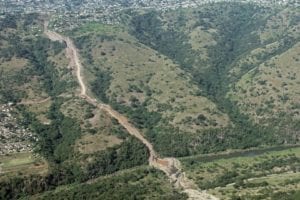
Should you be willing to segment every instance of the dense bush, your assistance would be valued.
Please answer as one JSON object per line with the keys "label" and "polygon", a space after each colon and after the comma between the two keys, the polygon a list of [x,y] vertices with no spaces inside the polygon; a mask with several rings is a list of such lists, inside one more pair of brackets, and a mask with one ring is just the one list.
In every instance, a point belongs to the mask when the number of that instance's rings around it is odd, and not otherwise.
{"label": "dense bush", "polygon": [[110,85],[111,77],[109,72],[98,70],[95,75],[96,77],[96,78],[91,84],[91,88],[93,92],[99,99],[105,103],[108,103],[109,100],[107,96],[106,92],[108,89]]}
{"label": "dense bush", "polygon": [[158,199],[170,200],[174,199],[179,200],[187,199],[187,196],[184,194],[176,192],[175,190],[165,189],[167,186],[163,185],[165,182],[160,181],[163,174],[154,170],[138,169],[140,170],[134,170],[130,173],[125,173],[110,177],[101,179],[96,182],[89,184],[76,185],[68,190],[62,190],[58,192],[49,192],[41,196],[41,199],[83,199],[106,199],[125,200],[142,199],[146,199],[150,198],[160,200]]}

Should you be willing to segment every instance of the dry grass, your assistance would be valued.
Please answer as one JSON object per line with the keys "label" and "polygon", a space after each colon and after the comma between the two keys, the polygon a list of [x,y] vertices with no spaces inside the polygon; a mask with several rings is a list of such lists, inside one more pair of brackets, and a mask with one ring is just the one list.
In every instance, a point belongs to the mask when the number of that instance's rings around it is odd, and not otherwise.
{"label": "dry grass", "polygon": [[28,152],[29,153],[17,153],[8,155],[4,155],[0,156],[0,179],[9,176],[13,176],[18,175],[18,176],[22,175],[39,174],[46,174],[48,171],[48,165],[46,161],[42,158],[33,154]]}
{"label": "dry grass", "polygon": [[[25,95],[23,99],[21,99],[22,102],[35,101],[40,101],[49,97],[42,87],[42,82],[40,78],[36,76],[31,76],[33,77],[28,77],[29,79],[29,81],[22,85],[19,85],[18,87],[17,82],[14,89],[21,91],[24,91]],[[16,73],[18,73],[17,71]]]}
{"label": "dry grass", "polygon": [[122,143],[122,140],[112,135],[102,135],[98,134],[96,135],[84,135],[81,139],[77,140],[75,147],[80,153],[85,154],[91,154],[98,151],[104,150],[109,147],[113,147],[114,146]]}
{"label": "dry grass", "polygon": [[13,57],[10,61],[6,61],[0,62],[0,70],[3,70],[5,72],[18,71],[22,69],[27,65],[28,61],[26,59]]}
{"label": "dry grass", "polygon": [[198,28],[193,29],[191,33],[189,34],[190,38],[190,41],[189,41],[193,49],[199,52],[199,58],[206,60],[208,57],[207,47],[213,46],[217,44],[213,37],[211,33],[215,31],[214,30],[210,30],[206,31],[202,30],[201,27],[196,27]]}
{"label": "dry grass", "polygon": [[286,35],[287,34],[295,38],[299,37],[300,29],[300,25],[299,23],[291,24],[292,20],[293,22],[293,17],[298,16],[299,18],[299,10],[300,9],[296,8],[293,9],[289,7],[277,13],[273,16],[268,19],[266,26],[262,29],[260,34],[260,38],[262,42],[267,42],[267,41],[282,35]]}
{"label": "dry grass", "polygon": [[[196,86],[191,83],[190,76],[181,69],[169,59],[161,55],[157,52],[137,42],[136,40],[125,33],[120,33],[116,38],[122,38],[111,41],[106,41],[97,43],[93,43],[92,55],[96,64],[99,68],[107,70],[111,72],[112,79],[110,87],[107,93],[110,98],[114,99],[121,103],[128,105],[131,103],[130,98],[135,97],[141,103],[150,98],[148,105],[148,110],[162,113],[164,117],[168,119],[170,124],[178,127],[182,130],[189,132],[195,132],[200,129],[214,127],[223,127],[228,125],[229,121],[227,115],[221,113],[211,101],[204,97],[195,95],[199,90]],[[185,125],[186,118],[195,118],[200,114],[205,115],[209,121],[215,121],[216,123],[213,127],[209,122],[206,126],[193,124]],[[147,90],[152,92],[152,96],[147,96]],[[162,105],[165,109],[161,110]]]}
{"label": "dry grass", "polygon": [[[80,123],[82,130],[82,137],[76,141],[75,147],[74,145],[75,150],[83,154],[91,154],[98,151],[104,150],[109,147],[119,144],[123,141],[117,137],[113,135],[111,129],[113,125],[111,120],[109,116],[101,110],[93,107],[83,100],[79,98],[73,97],[68,100],[61,106],[61,110],[65,115],[76,119]],[[87,117],[87,113],[93,113],[93,117]],[[91,129],[95,130],[95,134],[92,134],[88,131]]]}
{"label": "dry grass", "polygon": [[47,117],[47,112],[48,112],[50,107],[52,103],[51,99],[49,98],[48,100],[42,103],[34,103],[27,106],[29,111],[35,113],[37,117],[37,118],[41,123],[45,124],[49,124],[51,122]]}
{"label": "dry grass", "polygon": [[62,105],[60,109],[61,111],[64,115],[69,117],[74,118],[81,124],[81,127],[84,127],[84,125],[87,125],[88,121],[85,116],[90,108],[91,108],[89,104],[84,100],[78,97],[71,97],[73,98],[66,99],[64,103]]}
{"label": "dry grass", "polygon": [[[297,43],[290,49],[278,56],[276,56],[258,66],[258,67],[244,75],[241,79],[235,86],[235,90],[233,90],[227,95],[238,102],[238,106],[244,111],[251,114],[252,118],[257,121],[261,118],[270,118],[275,116],[282,112],[289,113],[290,115],[298,118],[300,110],[298,105],[300,101],[300,83],[299,79],[300,71],[299,67],[300,63],[299,59],[300,53],[300,43]],[[257,109],[262,109],[266,111],[261,113]]]}

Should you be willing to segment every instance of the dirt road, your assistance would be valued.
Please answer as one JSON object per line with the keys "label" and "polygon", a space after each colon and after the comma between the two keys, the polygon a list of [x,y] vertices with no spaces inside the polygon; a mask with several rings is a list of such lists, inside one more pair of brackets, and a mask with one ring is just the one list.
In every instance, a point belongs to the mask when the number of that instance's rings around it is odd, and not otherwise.
{"label": "dirt road", "polygon": [[127,118],[115,110],[109,105],[101,103],[87,94],[87,90],[81,73],[82,67],[80,60],[78,51],[73,42],[70,38],[61,35],[55,32],[47,30],[48,23],[46,21],[45,25],[44,30],[45,35],[50,39],[54,41],[66,42],[66,55],[70,61],[68,66],[75,69],[77,78],[80,86],[80,96],[85,99],[91,104],[104,111],[117,120],[128,132],[130,134],[140,140],[148,149],[150,154],[149,161],[149,165],[163,171],[169,178],[175,186],[182,189],[189,197],[189,199],[198,200],[209,200],[207,199],[217,200],[217,198],[209,194],[204,191],[200,191],[194,183],[186,177],[184,172],[182,172],[180,161],[175,158],[159,158],[152,145],[143,135],[140,131],[131,124]]}

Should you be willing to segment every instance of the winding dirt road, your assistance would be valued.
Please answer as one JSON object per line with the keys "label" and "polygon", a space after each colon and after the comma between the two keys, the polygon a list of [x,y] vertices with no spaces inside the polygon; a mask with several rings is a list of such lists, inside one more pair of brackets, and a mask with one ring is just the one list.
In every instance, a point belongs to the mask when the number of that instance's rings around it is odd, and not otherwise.
{"label": "winding dirt road", "polygon": [[143,134],[136,128],[131,124],[127,118],[115,110],[110,106],[106,104],[100,103],[95,99],[91,97],[87,94],[87,89],[85,84],[81,73],[82,67],[80,60],[78,51],[73,42],[70,38],[61,35],[55,32],[51,31],[47,29],[48,24],[49,23],[45,22],[44,31],[45,35],[50,39],[54,41],[66,42],[66,55],[70,61],[68,66],[75,69],[77,78],[80,86],[80,96],[93,105],[99,109],[103,110],[118,121],[128,132],[130,134],[140,140],[148,149],[150,154],[149,161],[149,165],[163,171],[169,178],[172,183],[177,187],[181,189],[188,195],[190,200],[216,200],[219,199],[209,194],[204,191],[200,191],[192,180],[188,179],[185,174],[182,170],[181,166],[180,161],[175,158],[159,158],[152,145],[148,140],[144,138]]}

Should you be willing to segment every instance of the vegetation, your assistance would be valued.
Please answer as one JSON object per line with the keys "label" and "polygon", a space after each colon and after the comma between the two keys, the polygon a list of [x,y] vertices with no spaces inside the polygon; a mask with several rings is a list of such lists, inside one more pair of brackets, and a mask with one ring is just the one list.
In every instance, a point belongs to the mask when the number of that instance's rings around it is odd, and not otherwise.
{"label": "vegetation", "polygon": [[154,199],[180,199],[187,199],[186,195],[179,193],[172,188],[161,172],[143,167],[126,172],[114,175],[106,178],[102,178],[95,180],[88,184],[73,185],[68,187],[57,189],[57,191],[49,192],[38,196],[37,199],[100,199],[129,199],[127,200],[136,199],[145,199],[149,198]]}
{"label": "vegetation", "polygon": [[[14,176],[2,178],[0,182],[0,199],[16,199],[50,190],[61,185],[77,182],[83,182],[92,178],[113,173],[117,171],[134,167],[147,163],[148,155],[147,148],[136,139],[130,136],[117,124],[111,124],[111,134],[124,141],[108,148],[86,154],[82,154],[76,150],[75,145],[82,135],[88,129],[80,124],[77,116],[67,114],[62,106],[65,102],[70,101],[69,97],[60,94],[70,94],[74,93],[75,79],[69,79],[70,72],[62,69],[50,60],[54,59],[62,53],[64,45],[58,42],[53,42],[41,36],[22,38],[18,36],[23,31],[28,34],[24,27],[16,27],[15,33],[7,37],[7,45],[0,48],[1,58],[5,56],[9,60],[15,57],[28,61],[26,65],[19,71],[1,71],[0,92],[0,99],[2,103],[17,102],[27,98],[27,92],[24,88],[24,84],[33,77],[38,80],[38,84],[32,84],[31,89],[35,92],[41,91],[40,96],[50,96],[51,98],[49,107],[43,110],[43,113],[47,119],[47,123],[41,123],[34,112],[30,112],[27,105],[16,105],[18,115],[21,127],[28,128],[37,135],[38,139],[35,143],[35,152],[47,160],[48,164],[45,168],[49,167],[48,172],[38,171],[33,173],[40,163],[35,160],[19,160],[16,166],[20,169],[34,165],[29,173],[21,173],[16,171]],[[86,121],[93,116],[92,109],[85,111],[90,114],[84,116]],[[90,132],[97,133],[97,130],[91,129]],[[3,169],[7,172],[6,163]],[[109,81],[100,79],[101,82]]]}
{"label": "vegetation", "polygon": [[[184,169],[188,171],[188,176],[194,179],[200,188],[205,189],[209,189],[210,192],[215,193],[223,199],[231,199],[233,196],[242,198],[253,199],[266,198],[271,197],[272,199],[284,194],[293,194],[295,189],[297,190],[299,181],[299,169],[298,165],[300,157],[299,156],[299,147],[292,148],[286,147],[287,149],[279,148],[256,150],[241,152],[237,152],[230,154],[225,154],[197,157],[192,157],[184,159],[183,160]],[[254,190],[258,191],[251,195],[249,194]],[[268,193],[270,190],[273,192]]]}
{"label": "vegetation", "polygon": [[108,99],[106,95],[106,90],[109,88],[110,84],[111,77],[109,73],[107,72],[97,71],[96,75],[95,73],[96,78],[92,84],[91,83],[92,90],[99,98],[102,101],[106,103],[108,102]]}
{"label": "vegetation", "polygon": [[[197,9],[184,9],[162,13],[155,11],[141,13],[135,12],[131,13],[131,21],[128,25],[130,36],[124,31],[105,32],[101,31],[97,34],[93,31],[89,31],[89,36],[74,33],[73,36],[81,48],[90,73],[96,74],[91,83],[94,92],[99,99],[111,105],[120,112],[126,114],[137,127],[144,130],[145,134],[161,155],[170,156],[185,156],[200,153],[216,152],[234,148],[243,149],[265,145],[277,145],[297,142],[296,136],[299,122],[282,113],[280,118],[267,120],[263,123],[259,123],[240,107],[236,105],[236,98],[228,98],[233,85],[249,71],[255,69],[257,65],[281,54],[292,47],[294,39],[281,35],[268,41],[261,41],[260,29],[266,28],[270,18],[278,10],[259,6],[252,4],[230,3],[217,3]],[[272,51],[266,50],[259,56],[255,56],[258,61],[240,64],[243,60],[251,59],[247,56],[278,40],[281,44]],[[202,34],[209,35],[212,44],[208,43],[198,50],[194,45],[203,45],[194,39]],[[157,64],[161,71],[166,70],[171,79],[148,69],[154,69]],[[191,75],[191,80],[184,80],[183,85],[179,85],[179,77]],[[141,43],[157,51],[152,54],[151,50],[144,48]],[[199,57],[200,54],[206,54],[206,58]],[[133,35],[140,43],[134,42]],[[144,55],[135,56],[141,51]],[[256,111],[266,113],[264,109]],[[147,61],[142,57],[147,54]],[[178,66],[184,71],[177,71]],[[172,77],[174,72],[179,76]],[[296,91],[295,87],[288,91]],[[262,79],[258,84],[265,83]],[[125,56],[122,51],[127,51]],[[249,99],[246,95],[243,99]],[[198,89],[187,89],[194,87]]]}
{"label": "vegetation", "polygon": [[[0,72],[1,79],[0,88],[1,101],[4,103],[9,102],[17,102],[28,95],[22,90],[18,90],[18,86],[19,87],[23,85],[30,80],[31,77],[38,76],[43,83],[40,87],[47,93],[51,96],[55,96],[60,94],[65,91],[66,87],[71,86],[75,83],[72,81],[67,82],[59,79],[58,72],[53,63],[48,61],[48,54],[50,50],[57,54],[63,50],[64,46],[57,42],[53,43],[48,39],[42,37],[32,38],[24,40],[16,34],[9,35],[9,36],[5,38],[9,44],[9,47],[1,49],[0,57],[5,57],[5,59],[10,60],[14,57],[19,58],[23,58],[29,62],[29,66],[23,69],[17,73],[12,73],[8,74],[3,72]],[[13,93],[10,91],[15,91]]]}
{"label": "vegetation", "polygon": [[8,178],[16,176],[16,175],[21,176],[31,174],[46,174],[48,166],[46,161],[42,158],[39,156],[32,153],[14,153],[16,154],[2,155],[0,157],[1,170],[2,172],[0,176],[0,181],[4,180]]}
{"label": "vegetation", "polygon": [[[96,97],[128,117],[134,125],[142,131],[160,155],[182,157],[237,149],[288,144],[297,144],[299,140],[299,80],[297,72],[299,64],[299,9],[290,7],[280,8],[269,8],[250,3],[225,2],[204,5],[200,8],[194,8],[163,11],[125,12],[119,17],[126,17],[121,24],[115,26],[89,22],[69,33],[80,51],[83,61],[85,78]],[[0,19],[0,69],[0,103],[22,102],[28,99],[49,98],[48,104],[41,112],[46,121],[40,120],[38,114],[25,105],[16,105],[22,126],[29,128],[37,134],[38,139],[35,143],[35,153],[43,156],[30,159],[21,157],[14,159],[3,158],[0,168],[7,172],[7,166],[22,170],[24,166],[45,165],[49,172],[23,173],[14,172],[17,176],[2,176],[0,180],[0,199],[34,198],[47,199],[186,199],[186,196],[175,191],[161,173],[145,167],[149,154],[145,146],[135,138],[128,135],[122,127],[103,113],[97,113],[94,107],[74,97],[77,84],[71,72],[63,61],[65,44],[51,41],[43,37],[34,27],[41,28],[36,14],[23,16],[19,15],[9,16]],[[268,149],[264,152],[253,152],[182,158],[184,169],[200,188],[205,189],[223,199],[293,199],[299,196],[300,152],[298,146],[287,150]],[[79,151],[80,143],[89,138],[101,138],[106,145],[93,151]],[[117,142],[105,142],[109,138],[116,139]]]}
{"label": "vegetation", "polygon": [[[179,64],[182,69],[191,74],[194,83],[196,83],[201,90],[201,94],[209,98],[217,105],[219,109],[226,113],[234,126],[228,126],[225,128],[216,128],[208,130],[202,130],[198,131],[201,136],[196,136],[192,135],[171,137],[166,131],[162,131],[156,128],[154,132],[160,132],[168,136],[154,135],[150,136],[158,138],[153,140],[155,144],[165,142],[161,146],[169,149],[166,152],[170,153],[172,148],[167,146],[171,144],[167,138],[181,138],[173,144],[187,149],[183,150],[185,156],[191,153],[221,151],[230,148],[245,148],[254,147],[262,145],[272,145],[280,144],[284,142],[294,143],[296,139],[291,135],[295,135],[299,127],[295,128],[294,124],[298,124],[296,120],[288,120],[287,115],[281,114],[279,119],[266,120],[260,124],[254,122],[253,118],[249,116],[247,112],[251,112],[251,109],[247,109],[251,105],[257,105],[255,101],[258,96],[254,96],[250,103],[247,95],[237,94],[240,102],[246,101],[246,112],[242,112],[234,100],[235,96],[228,100],[227,93],[231,90],[231,86],[244,74],[251,70],[255,69],[259,64],[265,62],[272,57],[281,54],[292,47],[297,38],[293,38],[283,35],[273,38],[266,43],[271,44],[275,41],[280,41],[280,45],[275,50],[271,51],[264,50],[262,56],[256,56],[257,63],[252,62],[252,64],[246,63],[242,66],[237,64],[246,57],[257,49],[263,48],[259,30],[267,27],[271,16],[277,11],[269,8],[260,7],[253,4],[231,3],[227,2],[203,6],[204,8],[177,11],[166,13],[149,12],[142,14],[137,14],[133,15],[130,26],[131,34],[135,36],[140,42],[151,47]],[[202,49],[198,50],[192,47],[196,41],[190,36],[199,30],[206,34],[210,34],[213,41],[214,45],[208,45]],[[285,127],[282,123],[278,124],[277,121],[287,118]],[[199,58],[196,54],[207,54],[207,58]],[[194,141],[193,147],[188,147],[190,138]],[[232,74],[232,70],[238,65],[237,73]],[[291,134],[285,135],[287,128]],[[247,80],[247,83],[253,83],[253,80]],[[265,114],[267,111],[263,108],[261,111]],[[278,112],[274,106],[274,108],[272,112]],[[273,76],[267,75],[271,80]],[[245,83],[243,87],[249,87]],[[178,156],[184,154],[172,154]],[[159,146],[158,150],[163,150]],[[294,88],[289,91],[295,91]],[[289,121],[293,123],[286,124]],[[251,90],[255,90],[256,86]]]}

